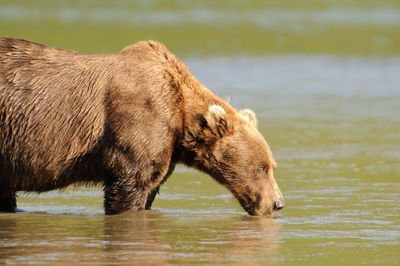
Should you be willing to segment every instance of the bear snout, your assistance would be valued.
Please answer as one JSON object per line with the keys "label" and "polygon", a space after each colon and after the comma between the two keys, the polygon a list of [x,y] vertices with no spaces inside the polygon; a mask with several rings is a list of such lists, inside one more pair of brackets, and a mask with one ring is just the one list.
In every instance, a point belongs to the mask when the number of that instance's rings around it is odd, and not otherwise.
{"label": "bear snout", "polygon": [[253,216],[257,216],[270,215],[275,212],[280,210],[286,206],[286,204],[283,198],[274,200],[271,201],[268,196],[262,199],[261,196],[257,197],[254,201],[251,201],[251,198],[247,196],[247,197],[242,198],[238,198],[239,201],[243,208],[249,215]]}
{"label": "bear snout", "polygon": [[286,204],[284,200],[277,200],[279,201],[274,201],[273,204],[273,210],[275,211],[279,211],[279,210],[284,208],[286,205]]}

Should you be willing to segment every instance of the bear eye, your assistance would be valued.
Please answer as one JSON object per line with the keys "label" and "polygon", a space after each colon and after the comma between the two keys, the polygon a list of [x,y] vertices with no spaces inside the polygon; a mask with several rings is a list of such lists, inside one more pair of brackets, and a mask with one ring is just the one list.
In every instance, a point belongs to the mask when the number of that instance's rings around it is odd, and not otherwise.
{"label": "bear eye", "polygon": [[259,166],[258,171],[261,172],[267,172],[268,168],[267,165],[263,164],[264,165]]}

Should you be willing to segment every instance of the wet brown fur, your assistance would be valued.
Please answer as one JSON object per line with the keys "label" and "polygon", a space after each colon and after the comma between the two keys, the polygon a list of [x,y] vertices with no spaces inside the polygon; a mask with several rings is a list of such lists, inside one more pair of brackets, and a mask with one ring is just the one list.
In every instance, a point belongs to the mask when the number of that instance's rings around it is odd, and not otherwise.
{"label": "wet brown fur", "polygon": [[[238,199],[245,210],[254,215],[272,212],[273,203],[283,199],[277,186],[273,188],[274,179],[272,173],[275,163],[268,146],[253,124],[256,118],[247,112],[241,114],[213,94],[193,77],[181,61],[166,49],[162,44],[152,41],[136,43],[115,54],[103,55],[90,55],[58,49],[22,40],[0,37],[0,211],[12,211],[16,208],[15,195],[16,191],[31,191],[40,192],[63,188],[74,183],[104,183],[105,213],[111,214],[129,210],[149,209],[161,184],[168,178],[177,163],[181,162],[206,172],[228,188]],[[256,178],[260,163],[269,169],[261,178]],[[211,106],[219,106],[224,112],[218,114],[215,110]]]}

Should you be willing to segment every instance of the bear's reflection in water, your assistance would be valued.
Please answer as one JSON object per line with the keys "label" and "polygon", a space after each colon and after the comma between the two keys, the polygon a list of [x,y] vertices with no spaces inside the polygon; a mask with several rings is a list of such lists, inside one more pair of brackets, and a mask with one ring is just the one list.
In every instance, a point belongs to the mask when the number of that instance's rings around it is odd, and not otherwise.
{"label": "bear's reflection in water", "polygon": [[179,262],[220,263],[226,262],[249,263],[260,261],[271,262],[278,256],[278,243],[277,234],[280,228],[280,221],[267,217],[251,217],[231,213],[189,212],[184,214],[171,212],[155,211],[141,211],[134,213],[129,212],[113,216],[54,215],[44,214],[16,214],[0,215],[1,263],[25,263],[64,262],[69,263],[76,262],[85,263],[98,262],[114,264],[125,263],[163,264]]}
{"label": "bear's reflection in water", "polygon": [[277,236],[280,226],[279,221],[265,217],[250,217],[239,215],[212,213],[189,213],[185,215],[172,213],[164,214],[157,211],[121,214],[117,217],[105,217],[105,234],[109,261],[124,260],[142,260],[147,263],[171,262],[175,261],[211,263],[216,262],[246,262],[273,261],[277,254],[279,244]]}

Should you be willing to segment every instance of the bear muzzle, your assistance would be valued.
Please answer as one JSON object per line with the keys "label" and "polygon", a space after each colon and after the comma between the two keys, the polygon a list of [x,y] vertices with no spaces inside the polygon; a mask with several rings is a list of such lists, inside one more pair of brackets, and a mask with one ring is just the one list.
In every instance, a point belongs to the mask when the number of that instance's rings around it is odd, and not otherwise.
{"label": "bear muzzle", "polygon": [[273,209],[274,211],[278,211],[284,208],[286,205],[285,201],[282,199],[283,200],[274,201],[273,204]]}
{"label": "bear muzzle", "polygon": [[[243,208],[249,215],[254,216],[258,216],[269,215],[282,209],[286,206],[286,204],[283,198],[280,198],[275,200],[265,199],[263,200],[259,198],[253,202],[249,202],[245,200],[242,199],[244,198],[239,198],[239,202],[240,202]],[[249,199],[249,196],[245,198]]]}

